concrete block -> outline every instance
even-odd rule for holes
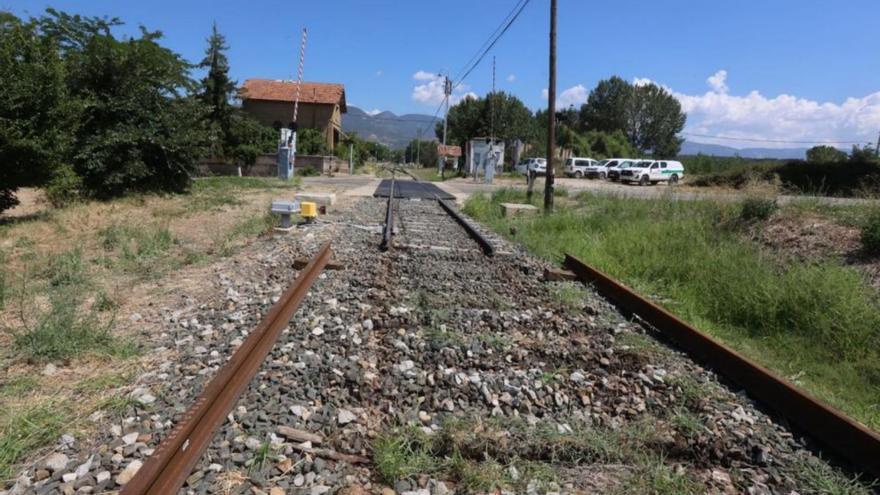
[[[518,216],[535,215],[538,211],[538,207],[528,204],[501,203],[502,215],[507,218]]]
[[[302,202],[313,202],[320,206],[333,206],[336,202],[336,193],[301,193],[296,195],[296,199]]]

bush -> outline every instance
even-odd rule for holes
[[[750,197],[745,199],[742,203],[740,213],[740,217],[743,221],[750,222],[758,220],[763,221],[768,219],[779,208],[775,199],[754,197]]]
[[[79,176],[75,172],[72,167],[64,166],[58,169],[46,187],[44,191],[47,198],[52,205],[57,208],[67,206],[76,200],[82,186],[82,182]]]
[[[876,255],[880,254],[880,208],[872,212],[868,217],[861,230],[861,240],[862,246],[865,252],[872,255]]]

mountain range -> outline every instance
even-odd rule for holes
[[[434,117],[423,114],[407,114],[399,116],[391,112],[386,111],[372,115],[357,107],[348,106],[347,111],[342,117],[342,126],[344,133],[355,132],[361,138],[381,143],[394,149],[404,148],[416,137],[427,140],[435,140],[434,127]],[[807,148],[748,148],[740,149],[722,145],[703,143],[686,140],[682,146],[680,155],[692,155],[701,154],[722,157],[732,157],[778,159],[804,159]]]
[[[427,140],[435,139],[434,128],[434,117],[422,114],[407,114],[399,116],[391,112],[387,111],[372,115],[357,107],[348,106],[347,113],[342,115],[342,128],[345,133],[355,132],[360,138],[381,143],[394,149],[405,148],[411,141],[419,136],[419,130],[422,129],[421,138]]]

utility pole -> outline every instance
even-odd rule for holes
[[[446,75],[444,78],[445,111],[444,115],[443,136],[443,145],[446,146],[447,142],[447,127],[449,107],[449,101],[453,88],[452,82]],[[441,178],[444,178],[445,158],[441,156],[438,156],[438,166]]]
[[[417,132],[417,148],[416,163],[419,167],[420,165],[420,141],[422,133],[422,129],[418,127]]]
[[[556,41],[557,19],[557,0],[550,0],[550,41],[549,64],[548,105],[548,121],[547,160],[545,185],[544,200],[544,204],[545,214],[551,213],[553,209],[554,175],[553,160],[555,152],[555,130],[556,118],[555,114],[556,98]]]
[[[880,156],[880,134],[878,134],[878,139],[876,148],[875,153],[879,158]]]
[[[492,91],[490,103],[490,118],[491,124],[490,131],[492,143],[492,146],[494,146],[495,142],[494,121],[495,123],[495,103],[496,81],[496,58],[493,54],[492,77]]]

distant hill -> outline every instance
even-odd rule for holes
[[[695,142],[685,140],[679,155],[695,155],[700,154],[723,157],[728,157],[739,156],[745,158],[786,159],[805,159],[807,148],[747,148],[741,149],[720,145]]]
[[[429,115],[419,114],[407,114],[399,116],[391,112],[387,111],[372,116],[358,107],[348,106],[347,113],[342,115],[342,126],[344,133],[355,132],[359,137],[381,143],[396,149],[405,148],[410,141],[418,137],[418,129],[423,128],[422,139],[429,140],[435,139],[433,117]]]
[[[389,111],[385,111],[372,116],[358,107],[348,106],[347,113],[342,115],[342,127],[344,132],[355,132],[359,137],[384,144],[394,149],[405,148],[409,142],[418,137],[418,129],[423,128],[422,139],[435,140],[433,117],[425,114],[407,114],[399,116]],[[749,148],[739,149],[727,146],[695,142],[687,140],[683,143],[680,155],[696,155],[701,153],[705,155],[724,157],[740,156],[744,158],[787,159],[804,159],[808,148]]]

